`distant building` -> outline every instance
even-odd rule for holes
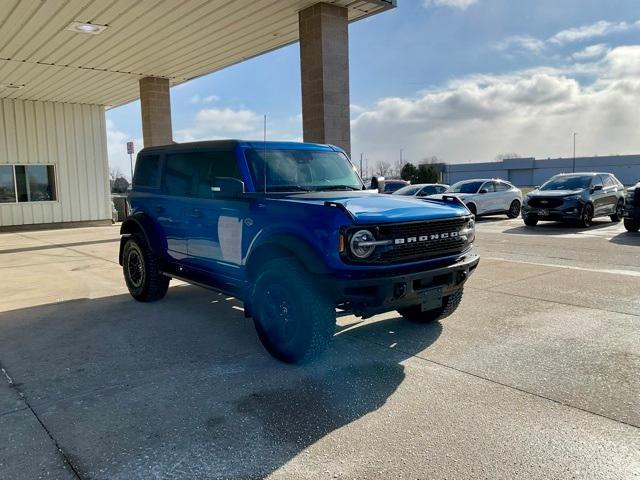
[[[529,158],[515,158],[492,162],[455,164],[447,164],[444,177],[446,182],[450,184],[463,180],[474,178],[501,178],[509,181],[518,186],[531,186],[540,185],[552,176],[561,173],[569,173],[573,171],[573,158],[536,159],[531,157]],[[625,185],[632,185],[640,180],[640,154],[630,155],[598,156],[592,157],[575,157],[575,172],[581,172],[598,171],[612,173]]]

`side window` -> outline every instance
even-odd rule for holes
[[[509,190],[510,187],[506,184],[502,182],[494,182],[495,186],[495,190],[498,192],[505,191]]]
[[[15,165],[15,172],[18,202],[55,201],[56,197],[55,174],[53,165]]]
[[[481,188],[481,190],[484,189],[489,193],[495,192],[495,182],[494,182],[488,181],[490,182],[485,182],[485,183]]]
[[[442,186],[436,186],[435,189],[437,194],[444,193],[446,191],[446,187]]]
[[[166,157],[163,181],[163,190],[167,195],[176,196],[192,196],[197,177],[199,162],[197,162],[199,154],[187,153],[179,153],[177,154],[168,154]]]
[[[603,178],[605,179],[604,184],[605,187],[616,187],[617,185],[613,178],[609,175],[607,175]]]
[[[188,196],[206,198],[212,198],[212,188],[215,184],[215,179],[221,177],[228,177],[239,178],[240,176],[235,155],[231,152],[222,151],[218,152],[196,152],[171,154],[167,155],[163,184],[165,193],[174,196]]]
[[[213,151],[202,155],[203,164],[199,170],[196,196],[203,198],[212,198],[212,192],[211,188],[215,185],[215,179],[225,177],[241,179],[236,156],[232,151]]]
[[[601,186],[603,186],[603,182],[601,177],[600,175],[596,175],[592,177],[591,185],[592,187]]]
[[[0,203],[14,203],[17,201],[16,194],[14,178],[14,172],[13,165],[0,165]]]
[[[437,187],[431,186],[426,186],[420,191],[419,196],[423,196],[432,195],[438,193]]]
[[[160,172],[159,165],[159,155],[142,155],[137,158],[133,184],[134,186],[151,187],[157,187],[159,183]]]

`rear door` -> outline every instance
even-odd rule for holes
[[[188,228],[186,212],[189,207],[191,193],[195,180],[195,171],[194,166],[190,161],[189,153],[174,152],[165,154],[162,185],[164,200],[158,209],[158,220],[166,231],[168,253],[172,258],[183,261],[187,256],[187,244]]]
[[[617,204],[617,198],[618,185],[614,178],[610,175],[603,175],[604,185],[605,199],[607,210],[605,213],[611,214],[615,213]]]
[[[513,195],[512,194],[509,185],[503,182],[494,182],[496,193],[496,210],[503,211],[507,211],[509,210]]]

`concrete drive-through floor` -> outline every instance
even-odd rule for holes
[[[590,231],[541,224],[533,230],[521,228],[521,220],[480,221],[477,246],[484,259],[466,289],[462,306],[453,316],[433,325],[415,325],[388,313],[363,322],[351,316],[340,316],[334,345],[321,360],[306,366],[287,366],[271,358],[259,344],[252,325],[234,299],[176,282],[165,299],[153,304],[138,304],[127,295],[117,261],[118,230],[107,227],[0,235],[0,479],[261,478],[563,478],[639,479],[640,473],[640,236],[625,233],[621,226],[599,221]]]

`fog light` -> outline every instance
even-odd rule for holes
[[[393,296],[394,294],[394,299],[398,299],[406,295],[407,287],[406,283],[397,283],[394,285],[394,289]]]

